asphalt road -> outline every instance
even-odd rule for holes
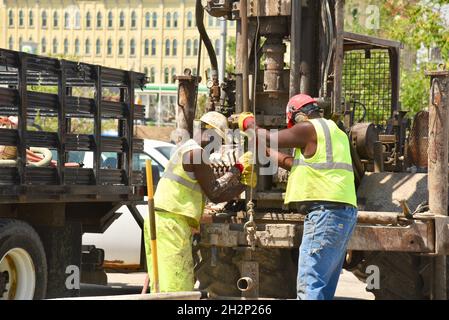
[[[145,273],[133,273],[129,274],[117,273],[109,273],[108,278],[109,286],[98,286],[81,284],[81,297],[116,295],[131,294],[140,294],[145,277]],[[336,300],[373,300],[374,296],[372,294],[365,291],[365,285],[349,272],[345,271],[344,270],[339,282],[336,294]]]

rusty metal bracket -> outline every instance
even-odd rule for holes
[[[436,107],[439,107],[441,103],[441,94],[442,90],[441,88],[441,84],[438,78],[434,78],[432,81],[431,92],[432,96],[431,100],[432,105]],[[436,96],[435,88],[439,89]]]

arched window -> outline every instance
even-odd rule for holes
[[[57,11],[54,11],[53,18],[53,27],[56,28],[58,27],[59,23],[59,16]]]
[[[178,27],[178,20],[179,16],[177,12],[175,12],[173,16],[173,27],[176,28]]]
[[[19,13],[19,26],[23,26],[24,24],[24,15],[22,10],[20,10]]]
[[[199,49],[199,42],[196,38],[194,41],[193,55],[196,56],[198,55]]]
[[[76,12],[75,17],[75,27],[76,29],[80,29],[81,27],[81,14],[80,12]]]
[[[52,47],[53,54],[57,54],[58,52],[58,48],[59,44],[57,38],[54,38],[53,41],[53,49]]]
[[[154,66],[153,68],[152,66],[150,70],[149,81],[151,83],[155,83],[155,74],[156,74]]]
[[[65,29],[71,28],[70,27],[70,14],[67,12],[65,12],[64,17],[64,25]]]
[[[215,18],[215,26],[218,27],[220,26],[221,22],[222,21],[218,18]]]
[[[145,28],[150,28],[151,22],[151,16],[149,12],[146,12],[145,17]]]
[[[171,13],[167,13],[166,16],[166,27],[169,28],[171,27]]]
[[[210,15],[208,15],[208,26],[211,27],[213,26],[213,17]]]
[[[42,14],[41,19],[42,17],[42,28],[46,28],[47,26],[47,15],[46,11],[43,11]]]
[[[87,12],[86,17],[86,28],[89,29],[91,28],[91,16],[90,12]]]
[[[11,36],[9,37],[8,46],[9,50],[13,50],[14,42],[13,37]],[[20,47],[19,49],[21,49]]]
[[[171,83],[175,83],[176,70],[177,69],[173,67],[172,69],[171,67]]]
[[[194,75],[198,75],[197,72],[197,68],[195,67],[193,68],[192,69],[192,74]]]
[[[147,77],[148,75],[148,67],[144,67],[144,73]]]
[[[46,39],[44,36],[41,41],[41,53],[46,53],[47,47]]]
[[[151,42],[151,55],[154,56],[156,55],[156,41],[154,38]]]
[[[165,42],[165,56],[169,56],[170,54],[170,40],[167,39]]]
[[[34,26],[34,17],[33,12],[31,9],[29,12],[29,26],[32,27]]]
[[[217,39],[215,41],[215,51],[217,55],[220,55],[220,41],[221,40]]]
[[[69,51],[69,42],[67,38],[65,39],[64,40],[64,54],[67,55]]]
[[[192,26],[193,28],[193,16],[192,12],[188,12],[187,15],[187,27],[191,28]]]
[[[97,14],[97,28],[102,28],[102,14],[103,13],[99,12]]]
[[[110,11],[108,14],[108,28],[112,28],[113,26],[113,13]]]
[[[107,44],[107,55],[110,55],[108,56],[112,55],[112,40],[110,39],[108,39]]]
[[[79,55],[80,51],[80,43],[79,39],[76,39],[75,42],[75,55]]]
[[[101,43],[100,39],[97,39],[96,42],[96,55],[100,55],[101,53]]]
[[[9,27],[12,27],[14,24],[14,14],[12,10],[9,10],[8,15],[8,23]]]
[[[131,28],[136,28],[137,24],[137,15],[135,11],[132,11],[131,16]]]
[[[169,76],[170,76],[169,72],[169,68],[165,68],[164,71],[164,83],[169,83]]]
[[[23,40],[22,37],[19,37],[19,51],[23,50],[22,49]]]
[[[152,15],[152,26],[153,28],[157,28],[157,22],[158,18],[157,13],[154,12]]]
[[[173,39],[173,43],[172,54],[173,56],[177,56],[177,52],[178,44],[176,38],[174,41]]]
[[[189,38],[186,42],[186,54],[187,56],[191,56],[192,52],[192,42]]]
[[[120,28],[124,28],[125,26],[125,16],[123,12],[124,11],[120,12],[119,21],[119,26]]]
[[[136,48],[134,47],[136,46],[135,41],[136,40],[132,39],[130,41],[130,55],[133,56],[135,55]]]
[[[123,39],[120,39],[119,42],[119,48],[118,53],[119,55],[123,55],[124,53],[124,43]]]
[[[91,53],[90,46],[91,48],[91,44],[89,39],[88,37],[85,41],[85,54],[88,55]]]
[[[145,39],[144,44],[144,54],[145,56],[149,56],[150,50],[150,43],[148,39]]]

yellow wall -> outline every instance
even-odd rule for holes
[[[107,66],[144,72],[145,68],[155,70],[155,83],[164,83],[164,69],[169,68],[171,82],[171,69],[175,69],[177,74],[181,74],[185,68],[196,69],[197,57],[192,54],[187,57],[186,42],[189,38],[192,42],[199,37],[195,24],[190,29],[187,25],[187,16],[190,11],[194,17],[195,0],[124,0],[84,1],[50,0],[33,1],[29,0],[0,0],[0,47],[9,49],[9,38],[13,38],[13,50],[19,50],[19,37],[24,41],[32,41],[37,43],[38,54],[53,55],[53,39],[57,40],[57,54],[64,54],[64,39],[68,41],[68,57],[76,57],[82,61]],[[210,26],[209,17],[206,12],[205,24],[213,44],[220,36],[220,28],[214,17]],[[150,28],[146,27],[145,15],[148,11],[151,15],[157,13],[157,28],[152,28],[152,19],[150,19]],[[209,67],[208,57],[203,49],[201,76],[205,74],[204,70]],[[121,11],[125,16],[125,28],[119,28],[119,17]],[[228,32],[229,36],[235,36],[235,24],[228,23]],[[64,22],[65,12],[70,14],[70,27],[65,29]],[[166,13],[172,13],[171,28],[166,27]],[[109,11],[113,13],[113,28],[107,27]],[[118,45],[121,38],[124,43],[124,55],[119,55]],[[165,55],[165,40],[170,40],[170,56]],[[133,11],[137,16],[135,28],[131,28],[131,15]],[[151,43],[152,39],[156,40],[156,54],[151,56]],[[91,28],[86,28],[86,15],[89,11],[91,15]],[[102,28],[97,28],[97,12],[102,14]],[[107,55],[107,42],[110,38],[112,42],[112,55]],[[135,39],[135,55],[130,54],[130,40]],[[45,10],[47,17],[47,27],[42,27],[42,14]],[[75,54],[75,39],[80,41],[80,54]],[[172,52],[173,40],[178,42],[177,53],[175,57]],[[145,39],[150,43],[148,57],[144,53]],[[80,14],[80,28],[75,27],[76,11]],[[29,11],[33,11],[34,23],[33,27],[29,25]],[[174,13],[178,14],[178,26],[173,28],[173,17]],[[100,54],[96,54],[96,42],[99,38],[101,45]],[[54,28],[53,15],[58,12],[58,26]],[[43,54],[41,43],[44,36],[46,40],[46,52]],[[19,26],[19,13],[22,9],[23,15],[23,26]],[[86,54],[86,39],[90,40],[90,53]],[[9,10],[13,15],[13,25],[9,26]]]

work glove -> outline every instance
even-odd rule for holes
[[[239,129],[243,132],[245,132],[250,126],[254,127],[255,122],[255,118],[253,113],[247,112],[243,112],[238,118],[238,123]]]
[[[241,173],[240,182],[244,185],[254,188],[257,186],[257,175],[254,169],[254,165],[253,156],[252,152],[247,152],[239,158],[239,160],[235,166],[239,169]]]

